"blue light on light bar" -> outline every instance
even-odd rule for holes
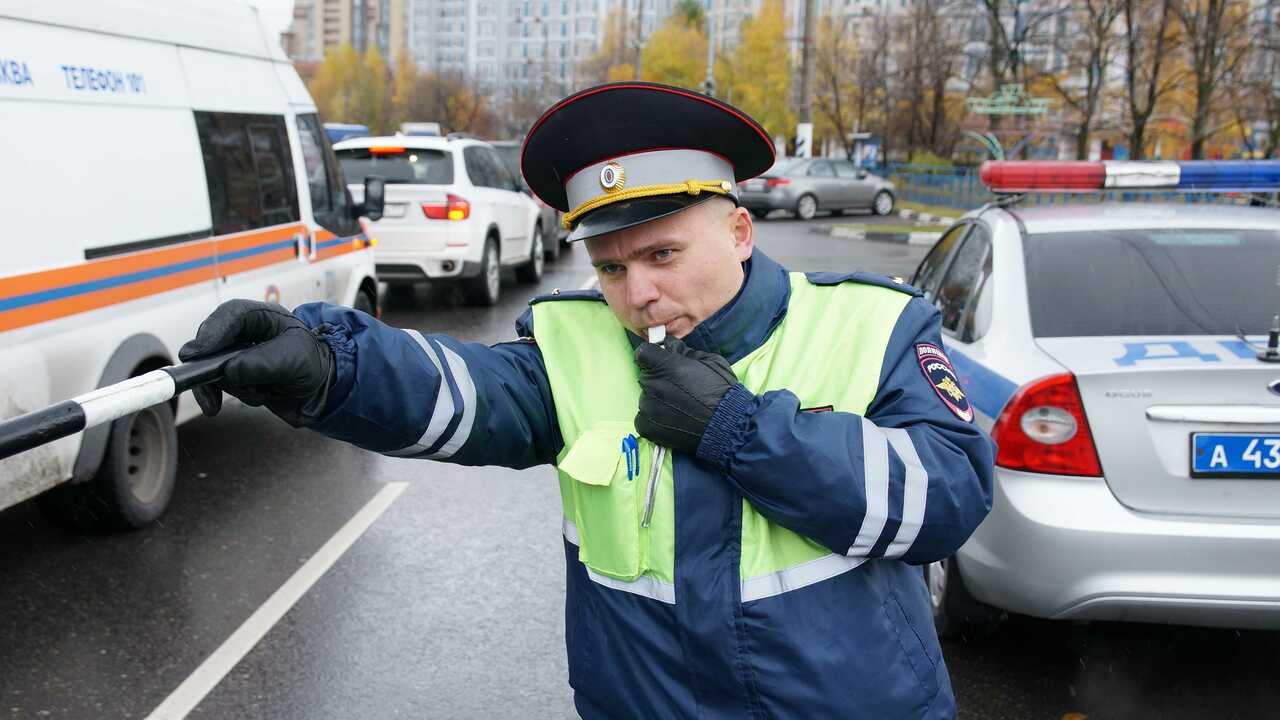
[[[1177,188],[1184,190],[1280,190],[1280,160],[1238,160],[1234,161],[1191,161],[1179,162],[1181,173]]]

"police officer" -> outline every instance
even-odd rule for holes
[[[555,293],[535,299],[517,323],[519,340],[490,347],[388,326],[358,311],[322,303],[294,310],[234,300],[216,309],[181,352],[183,361],[252,344],[227,365],[221,387],[196,394],[206,414],[218,412],[222,389],[252,405],[264,405],[288,421],[387,455],[520,468],[551,462],[559,471],[567,570],[566,640],[576,707],[583,717],[706,718],[937,718],[954,716],[954,701],[918,565],[950,557],[989,511],[994,447],[979,428],[941,342],[938,313],[916,290],[885,278],[855,273],[789,273],[754,247],[751,215],[736,204],[735,187],[773,164],[773,144],[758,123],[725,103],[675,87],[627,81],[582,91],[555,104],[533,126],[523,147],[522,170],[535,195],[565,213],[571,241],[583,241],[600,280],[600,291]],[[654,327],[665,340],[645,341]]]

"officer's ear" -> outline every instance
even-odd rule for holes
[[[734,241],[735,254],[739,262],[744,262],[751,256],[754,245],[752,220],[749,211],[742,207],[734,206],[731,211],[728,218],[730,232]]]

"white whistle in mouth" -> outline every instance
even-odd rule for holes
[[[657,326],[649,327],[647,331],[648,338],[648,342],[654,344],[660,344],[665,340],[666,334],[666,330],[664,325],[659,325]]]

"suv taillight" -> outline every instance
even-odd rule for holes
[[[421,204],[422,211],[428,219],[441,220],[464,220],[469,217],[470,205],[468,201],[459,196],[448,194],[444,203],[434,202],[425,202]]]
[[[1102,473],[1095,445],[1083,408],[1083,403],[1074,376],[1070,373],[1062,373],[1037,380],[1020,388],[1002,411],[996,421],[991,434],[998,446],[996,465],[1010,469],[1049,474],[1100,477]]]

